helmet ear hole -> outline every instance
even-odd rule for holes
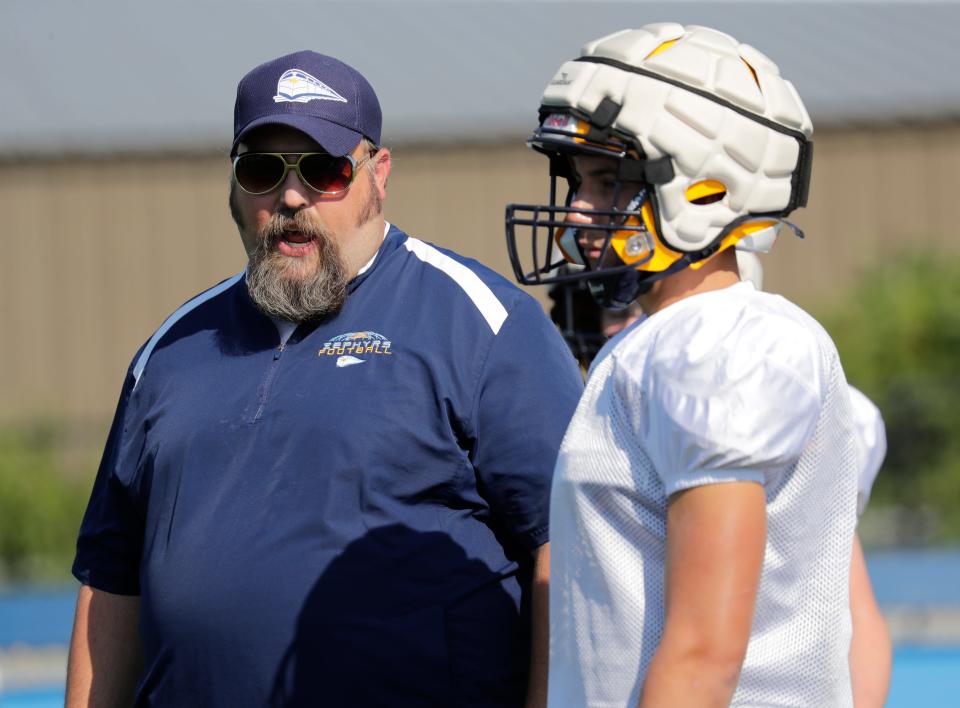
[[[692,184],[687,188],[685,194],[687,201],[693,204],[702,205],[710,204],[719,201],[725,197],[727,191],[725,186],[721,181],[707,179],[699,181]]]

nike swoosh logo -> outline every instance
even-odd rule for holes
[[[342,355],[337,359],[336,364],[337,368],[341,368],[358,364],[365,363],[365,360],[353,356],[347,355]]]

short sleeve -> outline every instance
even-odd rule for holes
[[[688,325],[688,330],[655,339],[645,365],[639,372],[631,366],[617,366],[614,386],[624,415],[647,454],[668,495],[700,485],[736,481],[752,481],[768,486],[798,459],[813,432],[820,414],[821,397],[815,344],[801,332],[760,319],[736,318],[730,323],[705,323],[701,329]]]
[[[133,469],[143,447],[143,426],[132,423],[133,414],[131,402],[135,378],[128,372],[105,447],[88,505],[81,524],[72,572],[79,581],[94,588],[121,595],[136,595],[140,593],[139,572],[144,526],[142,514],[138,511],[131,489],[131,480],[136,476]]]
[[[849,386],[857,445],[860,461],[858,474],[857,511],[861,516],[869,500],[873,484],[885,457],[887,447],[884,422],[877,406],[865,395],[853,386]]]
[[[524,294],[512,309],[491,346],[477,391],[476,406],[476,441],[472,456],[482,494],[489,504],[497,520],[521,547],[531,550],[548,541],[549,497],[553,472],[561,441],[582,391],[582,378],[570,350],[536,301]]]

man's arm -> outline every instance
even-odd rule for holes
[[[855,535],[851,560],[850,579],[850,601],[853,630],[849,658],[854,699],[854,705],[859,708],[883,707],[889,687],[892,662],[892,650],[890,638],[885,621],[877,604],[872,588],[859,538]]]
[[[526,708],[546,708],[549,655],[549,543],[545,543],[534,551],[534,563],[532,585],[531,612],[531,659]]]
[[[686,705],[702,707],[728,705],[735,690],[748,644],[765,548],[766,520],[766,502],[763,486],[753,482],[732,482],[699,486],[673,495],[669,500],[667,513],[666,616],[662,637],[646,676],[640,699],[641,708],[668,707]]]
[[[111,594],[83,585],[79,591],[68,662],[65,707],[70,708],[105,708],[132,705],[137,681],[142,671],[142,655],[138,630],[140,597]]]

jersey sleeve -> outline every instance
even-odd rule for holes
[[[887,447],[884,422],[877,406],[865,395],[853,386],[849,386],[857,445],[860,458],[860,464],[858,472],[857,511],[858,515],[862,515],[869,500],[873,484],[885,457]]]
[[[126,377],[87,508],[81,524],[72,574],[83,584],[115,594],[139,595],[139,570],[142,547],[144,522],[135,502],[131,481],[135,476],[135,468],[143,447],[143,426],[135,424],[131,401],[135,382],[131,367]]]
[[[784,324],[733,316],[729,322],[685,323],[686,330],[655,338],[645,366],[637,371],[628,366],[618,366],[615,384],[617,399],[639,444],[645,449],[668,495],[696,486],[734,481],[752,481],[768,486],[798,460],[819,419],[822,397],[814,341]]]
[[[490,505],[494,518],[521,547],[531,550],[548,541],[549,499],[552,476],[561,441],[582,391],[582,379],[574,358],[556,329],[533,298],[523,295],[512,309],[490,347],[476,395],[476,441],[472,457],[481,493]]]

